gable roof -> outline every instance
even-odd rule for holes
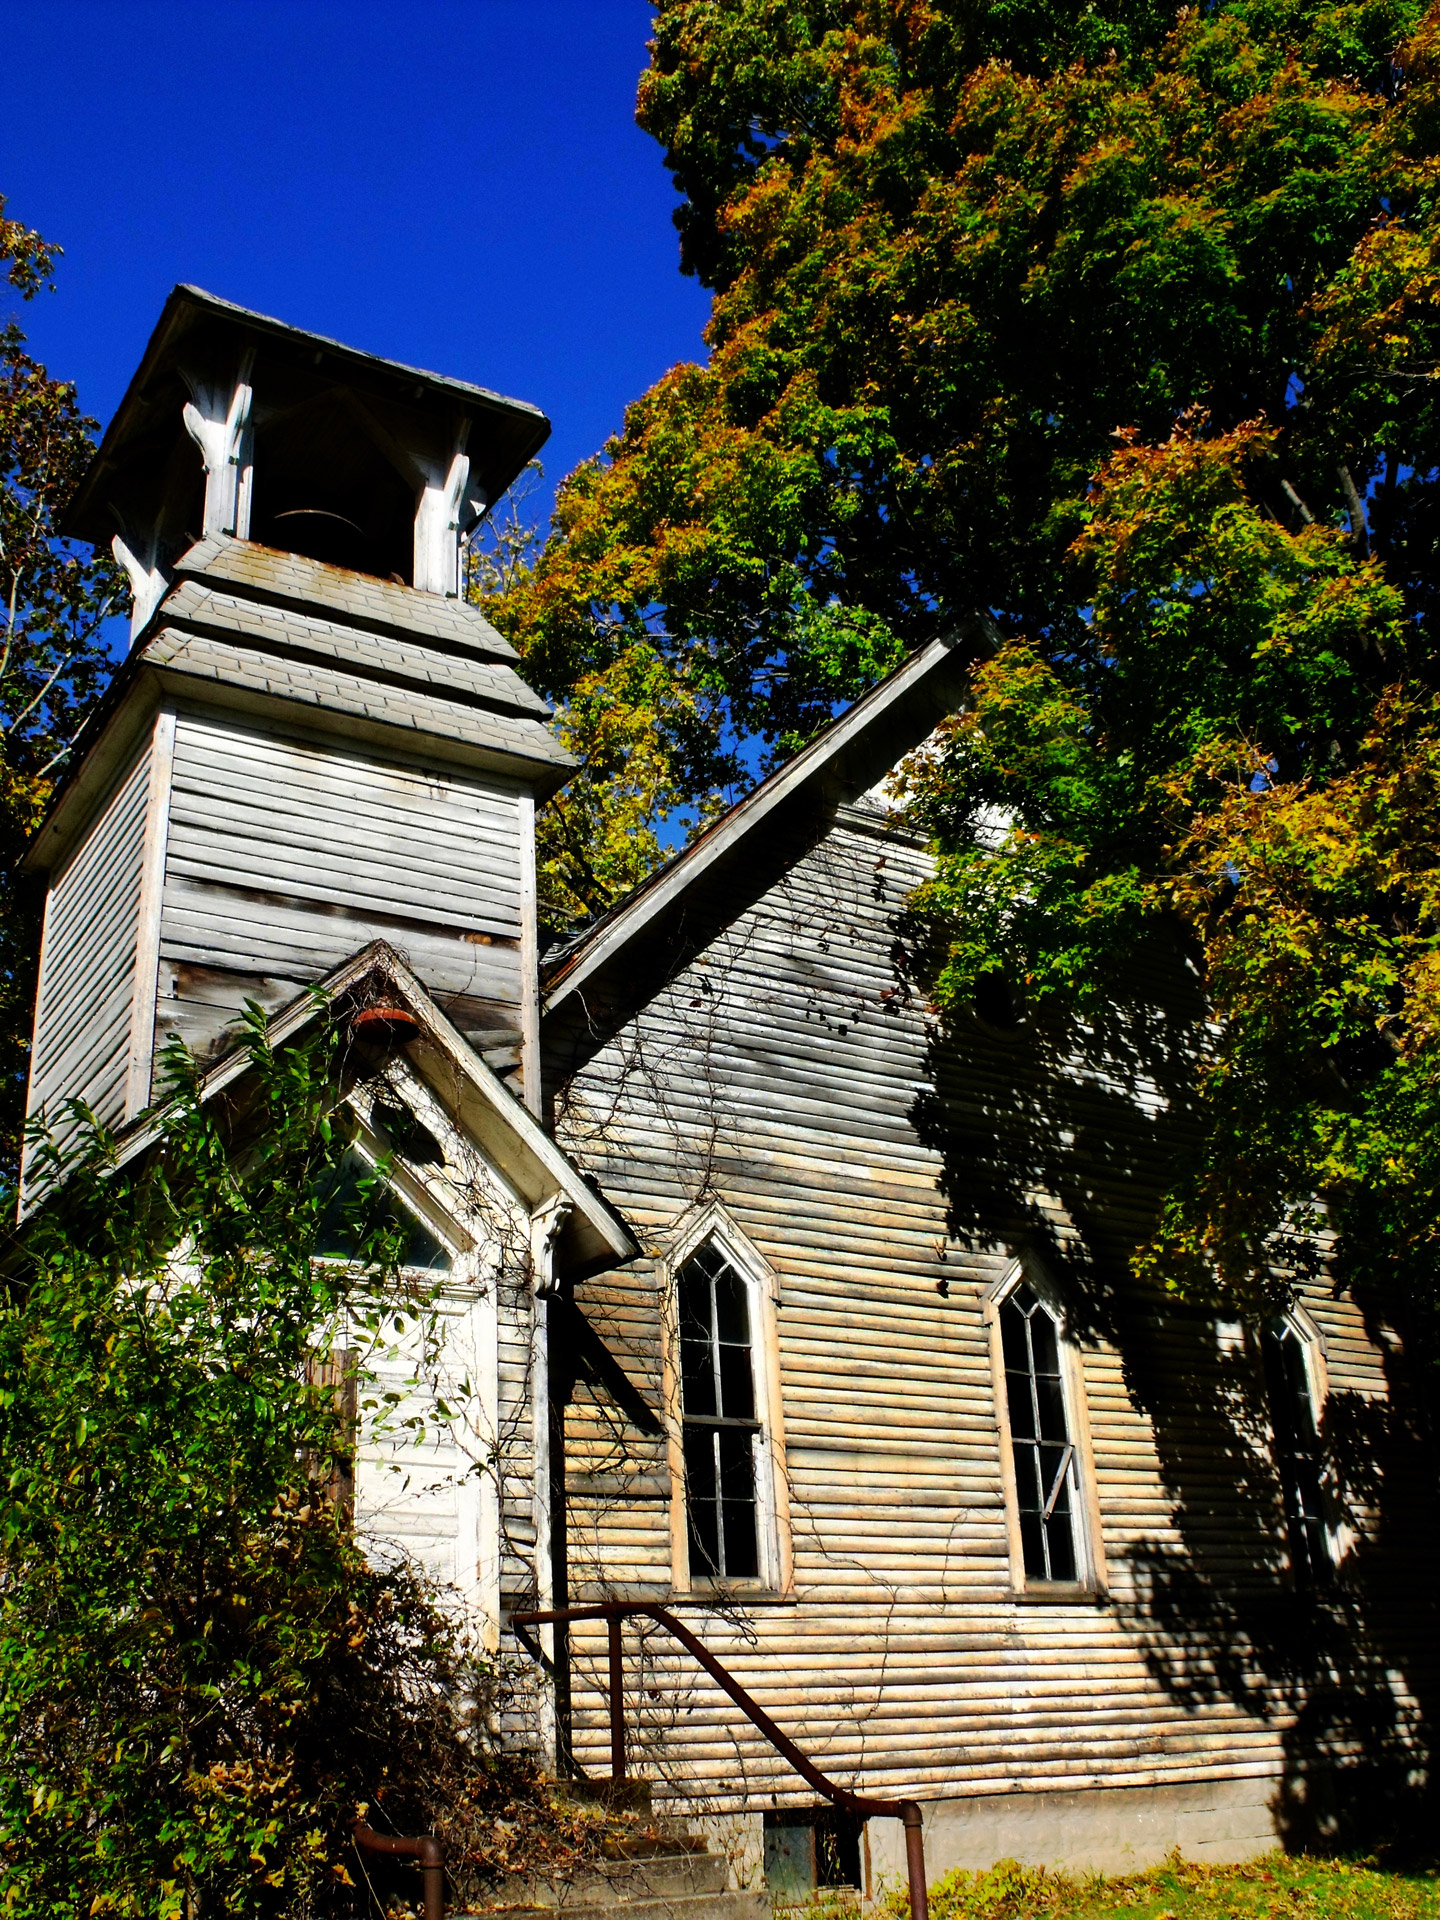
[[[859,798],[961,703],[974,665],[994,652],[998,641],[988,616],[977,615],[959,628],[933,640],[852,705],[803,750],[743,798],[681,853],[659,869],[560,955],[548,979],[544,1010],[547,1018],[605,997],[644,946],[678,939],[683,921],[702,919],[715,894],[724,892],[739,861],[753,858],[762,842],[782,837],[799,817]]]
[[[280,1047],[319,1015],[316,989],[333,1005],[375,984],[413,1013],[421,1031],[405,1047],[407,1058],[532,1213],[558,1197],[570,1210],[556,1241],[556,1276],[577,1280],[635,1259],[641,1249],[620,1215],[584,1177],[509,1087],[477,1054],[440,1009],[397,953],[383,942],[373,942],[272,1018],[268,1030],[271,1043]],[[201,1078],[199,1096],[205,1102],[242,1079],[249,1068],[249,1051],[240,1043]],[[171,1102],[145,1116],[117,1140],[122,1161],[160,1142]]]

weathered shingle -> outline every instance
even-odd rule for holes
[[[472,651],[441,650],[413,638],[399,639],[286,606],[216,589],[204,580],[184,579],[167,596],[162,613],[166,623],[223,638],[234,638],[276,653],[348,668],[363,676],[472,703],[548,719],[550,707],[510,667]]]
[[[268,653],[259,647],[168,626],[155,633],[144,650],[147,663],[166,672],[231,685],[308,706],[357,717],[407,731],[453,740],[460,744],[559,769],[572,767],[575,761],[540,720],[517,714],[499,714],[434,693],[424,693],[296,658]]]
[[[499,660],[515,661],[516,651],[478,611],[463,601],[434,594],[247,541],[215,538],[199,542],[176,562],[176,578],[199,577],[304,608],[326,607],[350,622],[391,633],[415,635],[477,651]]]

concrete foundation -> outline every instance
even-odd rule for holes
[[[1227,1865],[1256,1857],[1279,1845],[1271,1804],[1277,1785],[1272,1777],[1258,1776],[1144,1787],[1122,1787],[1076,1791],[1021,1791],[935,1801],[924,1806],[927,1876],[932,1883],[953,1868],[980,1869],[1006,1858],[1076,1872],[1124,1873],[1156,1865],[1177,1848],[1189,1860]],[[903,1830],[898,1821],[874,1819],[866,1827],[871,1893],[905,1880]]]

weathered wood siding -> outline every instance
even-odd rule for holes
[[[1112,1015],[1059,1037],[1031,1024],[1010,1038],[976,1027],[941,1047],[922,1007],[896,990],[895,912],[926,869],[924,853],[851,808],[757,901],[737,889],[736,918],[603,1044],[552,1033],[558,1136],[659,1256],[690,1209],[717,1198],[779,1276],[778,1339],[795,1575],[793,1595],[746,1605],[744,1629],[711,1616],[705,1638],[810,1754],[842,1781],[917,1796],[1256,1776],[1258,1798],[1304,1758],[1309,1692],[1349,1686],[1405,1730],[1412,1709],[1400,1659],[1387,1679],[1358,1634],[1306,1666],[1287,1607],[1286,1546],[1249,1363],[1227,1354],[1221,1328],[1136,1295],[1126,1271],[1178,1142],[1176,1107],[1194,1032],[1184,1010],[1140,981],[1119,983]],[[1062,1281],[1079,1338],[1109,1592],[1098,1600],[1020,1601],[1012,1589],[995,1396],[982,1299],[1023,1245],[1045,1257]],[[664,1441],[646,1442],[583,1380],[567,1421],[570,1597],[672,1594],[671,1479]],[[632,1706],[653,1772],[718,1805],[813,1798],[716,1693],[656,1640],[656,1665],[637,1674]],[[654,1259],[584,1286],[583,1308],[656,1408],[662,1406],[662,1302]],[[1382,1365],[1353,1305],[1319,1288],[1308,1301],[1328,1340],[1331,1395],[1362,1427],[1385,1389]],[[587,1770],[604,1766],[604,1640],[584,1628],[576,1632],[576,1751]],[[1333,1757],[1355,1751],[1337,1723]]]
[[[358,1327],[348,1339],[352,1362],[368,1380],[359,1402],[361,1443],[357,1477],[357,1524],[372,1541],[400,1546],[467,1607],[471,1625],[496,1635],[501,1607],[534,1600],[536,1521],[533,1401],[535,1308],[529,1214],[426,1083],[404,1061],[391,1062],[388,1077],[395,1094],[421,1116],[444,1152],[443,1171],[431,1170],[423,1183],[412,1173],[398,1183],[405,1205],[425,1212],[432,1230],[443,1230],[454,1260],[434,1295],[423,1279],[418,1293],[428,1304],[372,1329]]]
[[[400,764],[216,718],[181,715],[177,721],[157,997],[157,1044],[175,1032],[202,1053],[233,1020],[247,995],[277,1005],[378,937],[398,949],[464,1029],[520,1029],[520,796],[509,783]]]
[[[137,928],[151,762],[149,742],[117,781],[70,860],[50,879],[27,1110],[56,1117],[69,1099],[87,1100],[101,1120],[114,1126],[124,1117],[137,947]]]
[[[502,1274],[498,1280],[498,1430],[494,1461],[500,1499],[500,1585],[507,1602],[522,1606],[536,1594],[535,1546],[536,1542],[533,1365],[536,1305],[528,1273],[517,1271]]]

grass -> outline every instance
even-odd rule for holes
[[[1345,1861],[1273,1854],[1244,1866],[1204,1867],[1173,1857],[1158,1869],[1117,1878],[1075,1877],[1005,1861],[982,1873],[951,1872],[930,1890],[930,1920],[1279,1920],[1440,1920],[1440,1878],[1433,1872],[1382,1869],[1375,1861]],[[902,1887],[887,1894],[879,1906],[887,1920],[907,1920],[909,1903]],[[840,1904],[833,1895],[816,1901],[827,1909]]]

